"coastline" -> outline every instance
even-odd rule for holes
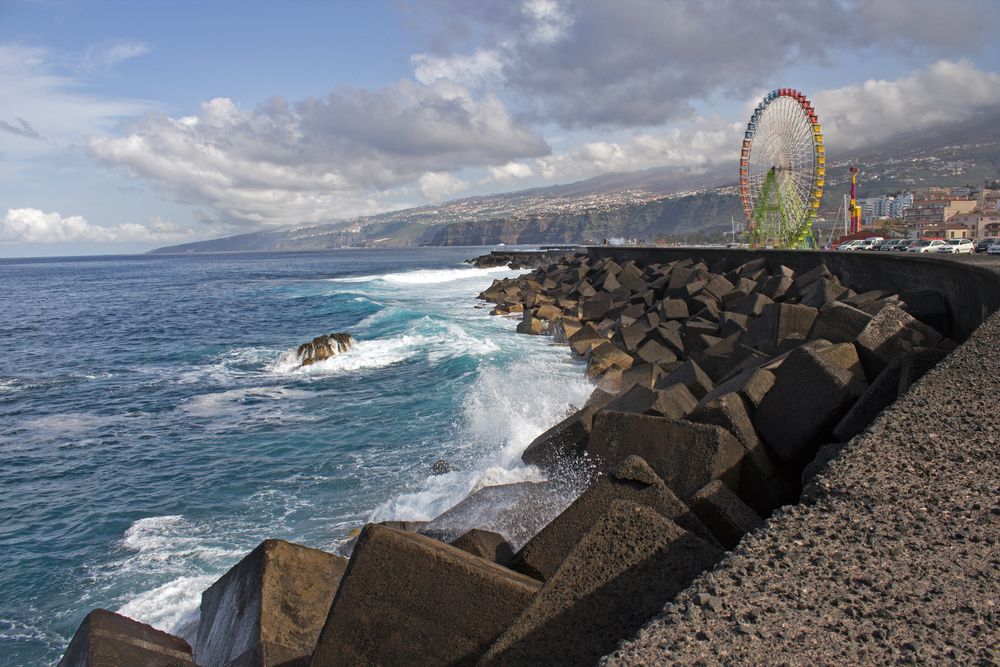
[[[644,662],[656,659],[663,659],[665,655],[674,655],[679,656],[683,655],[683,651],[687,649],[698,651],[701,651],[700,656],[706,650],[712,651],[713,649],[707,647],[713,645],[716,637],[729,636],[724,634],[721,635],[717,634],[713,634],[720,625],[737,634],[741,633],[745,636],[749,636],[754,634],[754,632],[747,632],[747,628],[742,626],[746,625],[746,620],[740,620],[735,613],[730,617],[722,613],[721,609],[728,609],[731,604],[735,607],[737,603],[730,602],[730,600],[738,600],[741,592],[749,592],[750,589],[744,589],[737,585],[730,585],[727,589],[726,587],[718,588],[720,587],[711,588],[716,580],[714,573],[720,571],[720,567],[723,570],[730,568],[732,563],[740,557],[737,555],[731,554],[725,557],[721,564],[712,572],[714,574],[704,575],[699,579],[696,580],[694,576],[697,572],[693,572],[685,577],[685,580],[674,585],[683,584],[673,592],[679,592],[685,588],[692,581],[697,581],[696,586],[701,586],[700,592],[696,593],[682,593],[680,598],[677,599],[682,603],[687,604],[682,608],[678,607],[675,609],[669,606],[667,609],[666,614],[676,614],[665,627],[661,623],[658,627],[655,622],[647,631],[640,635],[640,643],[634,644],[630,646],[628,645],[618,654],[617,659],[630,663],[640,662]],[[617,368],[614,359],[621,359],[621,357],[610,356],[598,354],[594,354],[600,346],[600,343],[590,346],[589,355],[590,359],[588,363],[588,367],[592,375],[597,376],[602,376],[602,381],[607,389],[613,388],[618,389],[621,393],[619,396],[619,405],[617,406],[612,406],[602,410],[598,408],[597,412],[604,414],[597,420],[598,424],[594,425],[594,428],[599,429],[603,428],[606,430],[601,432],[606,440],[608,434],[605,427],[607,426],[606,422],[610,419],[609,414],[612,415],[616,414],[615,407],[619,410],[626,407],[626,413],[631,413],[634,408],[635,402],[642,398],[642,391],[635,390],[636,387],[641,387],[645,381],[648,381],[650,385],[654,388],[661,378],[662,374],[658,375],[656,371],[652,369],[648,369],[642,373],[633,371],[632,366],[632,362],[624,362],[623,359]],[[529,599],[533,596],[535,596],[535,601],[528,603],[528,610],[520,614],[516,614],[520,620],[513,623],[505,632],[501,638],[495,645],[494,640],[491,638],[488,643],[493,645],[493,647],[486,655],[485,661],[501,659],[501,656],[506,655],[508,659],[512,655],[519,655],[516,653],[510,653],[511,650],[522,651],[521,655],[533,655],[539,658],[538,650],[545,650],[544,647],[540,648],[537,644],[533,646],[530,642],[526,644],[523,639],[518,639],[519,636],[524,637],[523,633],[532,627],[536,628],[538,627],[537,623],[539,618],[543,619],[548,617],[553,613],[552,600],[554,594],[558,599],[559,591],[564,589],[569,584],[562,578],[555,574],[550,581],[545,584],[541,590],[542,592],[533,593],[529,595]],[[797,471],[801,474],[809,469],[810,475],[802,480],[805,482],[805,493],[803,496],[803,501],[814,503],[809,508],[802,510],[802,505],[788,505],[783,509],[778,510],[778,511],[765,526],[764,529],[753,532],[753,528],[750,528],[750,532],[754,534],[742,541],[738,539],[736,540],[739,544],[736,554],[739,554],[741,549],[752,549],[753,545],[766,542],[769,539],[774,539],[779,531],[775,531],[773,526],[777,525],[781,526],[790,521],[789,517],[802,516],[803,511],[807,512],[811,511],[811,507],[824,505],[824,503],[816,499],[824,494],[817,495],[816,489],[818,485],[824,484],[823,480],[826,479],[824,476],[816,477],[816,474],[821,470],[825,470],[829,464],[825,462],[817,467],[815,465],[810,471],[808,464],[809,461],[802,459],[796,459],[795,464],[792,470]],[[397,548],[401,548],[401,544],[398,540],[402,539],[398,529],[404,528],[403,534],[409,532],[403,527],[399,526],[387,527],[373,527],[369,526],[362,534],[359,544],[363,544],[364,546],[360,553],[369,555],[365,556],[361,556],[362,560],[373,558],[372,553],[378,553],[379,545],[380,541],[384,545],[380,548],[390,548],[390,551]],[[642,479],[645,480],[642,484],[652,484],[654,488],[662,488],[657,485],[663,483],[656,480],[658,474],[662,475],[663,471],[667,469],[662,467],[662,463],[657,465],[657,469],[654,473],[648,469],[648,466],[644,467],[644,463],[638,468],[634,467],[639,464],[633,462],[633,463],[629,465],[633,466],[627,470],[621,468],[607,469],[606,468],[608,475],[601,478],[609,481],[612,485],[616,483],[612,480],[618,479],[625,480],[625,479],[634,480]],[[529,299],[527,298],[521,299],[522,295],[518,293],[518,297],[514,301],[520,300],[520,304],[522,307],[522,323],[527,323],[527,325],[523,327],[519,327],[519,330],[522,329],[526,332],[536,333],[540,333],[548,327],[551,332],[553,327],[542,326],[539,318],[533,317],[539,314],[539,308],[544,308],[547,304],[543,302],[539,306],[537,297],[539,293],[543,293],[544,288],[542,282],[538,280],[537,285],[543,289],[536,291],[532,290],[536,297]],[[690,644],[690,635],[686,635],[686,639],[679,640],[671,647],[670,651],[677,651],[677,653],[666,654],[662,653],[664,645],[662,638],[664,632],[673,632],[678,628],[682,627],[686,623],[691,623],[693,618],[695,621],[700,622],[704,621],[705,627],[711,626],[712,632],[708,630],[701,631],[699,637],[699,641],[710,643],[708,645],[702,644]],[[596,543],[603,543],[600,541],[609,539],[610,533],[606,534],[609,530],[614,530],[614,525],[606,525],[598,520],[598,523],[593,525],[593,528],[586,531],[587,538],[580,542],[581,545],[588,544],[592,546]],[[777,347],[774,351],[777,353],[786,355],[784,359],[791,359],[795,358],[796,350],[798,350],[798,356],[803,358],[803,363],[809,363],[807,357],[811,359],[819,354],[817,350],[803,350],[804,347],[809,344],[808,337],[807,335],[800,340],[798,345],[794,345],[790,347],[791,348],[780,353]],[[851,446],[847,448],[840,446],[834,451],[820,452],[824,454],[824,458],[829,460],[840,461],[849,458],[850,453],[856,451],[859,447],[858,443],[862,443],[865,442],[865,438],[870,438],[870,435],[866,435],[865,437],[852,440]],[[667,545],[675,545],[676,549],[681,547],[676,547],[680,534],[673,533],[669,532],[676,529],[665,525],[661,530],[666,532],[661,533],[664,535],[668,535],[672,534],[675,535],[672,539],[662,538],[658,539],[667,539],[667,542],[658,542],[654,540],[652,548],[654,551],[649,553],[664,553],[664,549],[668,550]],[[485,560],[482,553],[478,556],[475,562],[468,561],[468,558],[464,556],[456,556],[453,552],[449,552],[449,558],[457,558],[458,560],[454,563],[454,567],[471,567],[475,570],[481,572],[485,566],[479,562]],[[733,495],[734,493],[745,495],[742,500],[751,500],[745,496],[747,492],[736,480],[726,477],[726,472],[721,472],[724,483],[731,487],[728,492],[725,489],[719,490],[715,487],[718,493]],[[432,545],[442,543],[433,541],[429,542],[426,542],[427,537],[418,539],[414,537],[416,541],[411,548],[417,549],[412,556],[419,560],[423,554],[427,553],[426,550],[429,549],[433,550],[439,548]],[[356,583],[346,584],[346,589],[343,587],[338,590],[336,599],[334,602],[334,607],[342,606],[346,608],[349,604],[349,602],[341,602],[341,599],[350,600],[351,590],[357,590],[358,584]],[[703,566],[698,569],[710,569],[718,559],[721,552],[712,552],[710,548],[709,551],[704,553],[701,555]],[[699,502],[693,491],[697,490],[701,487],[690,487],[690,490],[685,490],[678,493],[684,502],[692,503],[692,501],[695,503]],[[559,323],[561,330],[560,335],[565,339],[572,344],[574,335],[579,332],[579,330],[568,335],[565,327],[566,323],[564,318],[560,315],[561,321]],[[596,571],[600,571],[600,568],[594,569],[596,566],[595,564],[587,565],[585,556],[586,550],[582,547],[579,548],[583,551],[575,556],[578,562],[583,557],[585,571],[595,572]],[[653,419],[665,418],[670,415],[664,415],[661,408],[644,408],[638,412],[646,411],[646,414],[650,414],[647,410],[653,410]],[[330,641],[334,641],[331,639],[336,633],[330,634],[328,631],[332,621],[328,619],[326,623],[327,627],[320,636],[320,644],[322,645],[325,637]],[[883,294],[875,300],[883,300],[887,302],[887,305],[875,309],[875,314],[873,317],[878,315],[879,312],[887,308],[891,309],[897,307],[889,305],[890,299],[887,298],[888,295]],[[794,285],[796,294],[796,300],[802,299],[808,285],[805,284]],[[688,487],[680,487],[677,485],[684,481],[679,478],[670,477],[667,473],[670,482],[670,486],[675,492],[681,488],[688,489]],[[647,526],[651,525],[655,525],[659,522],[663,522],[661,518],[657,518],[658,515],[654,514],[647,517],[644,521],[643,525]],[[909,327],[909,331],[917,331],[921,333],[921,335],[929,336],[931,334],[923,330],[916,324],[902,326],[901,329]],[[817,276],[813,277],[810,283],[814,282],[817,280],[828,281],[831,274],[828,272],[824,273],[820,272]],[[544,443],[546,440],[553,441],[553,435],[552,431],[555,429],[550,429],[550,431],[539,437],[533,445],[539,442],[540,439]],[[625,421],[626,424],[631,423],[641,423],[645,417],[634,416],[636,417],[628,417]],[[674,596],[663,591],[658,592],[662,598],[661,603],[668,601]],[[939,369],[929,374],[928,378],[935,378],[947,371]],[[632,402],[632,406],[623,405],[620,399],[631,394],[630,402]],[[701,396],[692,408],[691,412],[695,411],[697,407],[705,408],[705,406],[702,402],[702,398]],[[567,608],[564,603],[560,603],[564,606],[556,606],[555,609],[561,609],[563,614],[573,609],[573,605]],[[818,645],[812,648],[817,651],[817,659],[824,659],[822,656],[826,655],[821,652],[822,647]],[[735,390],[742,396],[743,400],[747,400],[747,396],[744,392],[747,390],[745,385],[741,388]],[[846,392],[847,385],[850,381],[845,374],[849,368],[845,367],[843,373],[838,373],[846,378],[843,383]],[[660,364],[660,360],[654,361],[648,361],[643,358],[644,364],[639,364],[642,365],[651,366]],[[853,393],[857,394],[856,400],[866,395],[865,390],[863,389],[858,389]],[[783,560],[784,556],[782,550],[787,551],[787,546],[781,546],[778,552],[779,557],[778,561]],[[566,439],[561,436],[556,444],[560,447],[566,446]],[[745,573],[746,563],[742,565],[744,574],[737,575],[737,581],[742,581],[746,575]],[[720,535],[714,526],[709,532],[717,539],[719,539]],[[620,634],[620,636],[615,638],[627,639],[632,634],[632,630],[625,633],[627,634]],[[860,509],[854,504],[849,504],[849,508],[851,512],[856,512]],[[977,637],[976,633],[983,632],[983,629],[980,622],[979,626],[974,624],[973,628],[981,628],[972,635]],[[517,556],[515,556],[514,564],[513,565],[514,569],[524,569],[519,567],[519,563],[517,561]],[[814,452],[822,442],[814,442],[811,446]],[[603,655],[603,653],[592,653],[596,649],[592,646],[590,647],[591,653],[587,655],[597,655],[595,656]],[[691,544],[683,548],[688,549],[688,551],[684,553],[695,553],[689,550],[695,548],[691,542]],[[554,644],[550,643],[547,649],[551,649],[555,646],[564,646],[564,644],[560,644],[557,642]],[[827,370],[831,376],[838,376],[836,369],[831,371],[828,367]],[[318,653],[314,655],[312,664],[326,664],[321,661],[317,662],[316,656]],[[923,313],[926,319],[928,317],[933,317],[936,313],[929,312]],[[977,534],[973,534],[969,537],[971,541],[976,542],[975,537],[983,537]],[[916,396],[919,392],[914,391],[912,394],[908,394],[906,400],[910,400],[912,396]],[[610,566],[613,567],[629,567],[620,563],[615,563]],[[951,349],[953,345],[949,344],[940,349],[944,351]],[[742,655],[752,655],[751,648],[746,648],[747,652]],[[725,590],[725,597],[721,597],[722,594],[715,594],[720,590]],[[355,551],[354,559],[352,559],[352,564],[355,559],[359,558],[359,552]],[[592,312],[590,317],[591,321],[597,321],[596,317],[592,317],[596,314]],[[621,522],[627,515],[621,515],[616,521]],[[611,576],[609,572],[604,572],[604,575],[595,575],[600,577],[602,576],[606,577]],[[628,628],[632,628],[635,622],[633,619],[627,626]],[[991,510],[988,508],[985,509],[985,516],[988,517]],[[712,347],[715,343],[706,340],[708,347]],[[611,359],[611,363],[605,365],[601,360],[606,360]],[[879,375],[884,369],[884,367],[875,372],[875,376]],[[643,290],[637,289],[633,292],[633,296],[638,294]],[[793,282],[789,276],[789,285],[787,289],[792,287]],[[857,485],[858,480],[856,478],[858,473],[855,473],[855,479],[851,481]],[[869,377],[866,379],[874,384],[874,377]],[[591,433],[587,433],[588,438],[593,442],[593,438]],[[919,387],[925,387],[928,383],[924,382],[919,384]],[[707,387],[706,395],[712,391],[711,387]],[[691,261],[687,266],[696,265],[696,262]],[[668,628],[666,631],[658,629],[660,626]],[[607,341],[610,336],[602,336],[603,340]],[[568,556],[566,558],[571,559],[566,561],[568,564],[574,557]],[[345,642],[343,641],[351,642],[347,639],[342,638],[338,641]],[[744,263],[744,268],[739,270],[738,273],[743,273],[746,263]],[[513,302],[509,301],[504,301],[508,305],[513,305]],[[746,641],[756,641],[755,637],[752,637]],[[629,386],[628,383],[637,380],[639,381]],[[716,300],[721,302],[722,299],[720,294]],[[824,287],[823,293],[828,295],[828,291]],[[963,363],[968,363],[961,361],[952,362],[956,364]],[[574,508],[579,504],[580,500],[573,504]],[[884,419],[880,418],[877,424],[881,424]],[[520,281],[530,280],[530,278],[525,279],[523,276]],[[676,371],[680,367],[675,367],[670,371]],[[675,635],[683,634],[679,629]],[[812,322],[811,320],[807,330],[811,328]],[[712,523],[712,522],[706,519],[704,520],[708,523],[705,525]],[[334,614],[331,612],[330,618],[334,619]],[[534,325],[536,320],[539,322],[539,326]],[[622,627],[619,625],[619,632],[622,633]],[[553,320],[547,318],[542,318],[550,322]],[[779,505],[785,503],[780,503],[771,508],[773,509]],[[532,615],[535,617],[535,621],[531,621]],[[413,574],[418,578],[423,575]],[[520,625],[522,630],[515,630]],[[780,381],[780,367],[778,371],[779,375],[779,383]],[[607,452],[611,450],[605,448],[603,451]],[[552,268],[549,266],[549,272],[552,273]],[[698,295],[689,295],[687,295],[692,298]],[[855,355],[856,363],[861,360],[857,360],[857,355]],[[617,322],[621,327],[621,319]],[[962,350],[967,349],[967,346],[959,349]],[[784,538],[778,537],[776,538],[780,541]],[[751,271],[759,270],[756,268],[752,268]],[[832,496],[839,497],[835,492]],[[745,260],[749,255],[743,255]],[[990,322],[996,322],[996,317]],[[773,442],[768,446],[773,448]],[[545,535],[544,529],[540,535]],[[771,560],[767,562],[774,562],[773,556]],[[622,538],[621,533],[616,537]],[[602,652],[606,647],[606,645],[603,645]],[[977,336],[984,332],[977,332]],[[597,359],[599,363],[595,364],[595,359]],[[485,569],[489,572],[493,572],[493,570]],[[607,407],[607,402],[605,404],[602,408]],[[733,431],[732,424],[729,430]],[[482,650],[484,650],[488,647],[483,646]],[[556,288],[554,284],[550,289]],[[592,485],[590,489],[597,488]],[[725,380],[723,380],[721,384],[725,384]],[[682,521],[678,517],[676,521]],[[821,522],[817,521],[817,525],[821,524]],[[707,539],[711,542],[711,536]],[[761,557],[759,553],[755,557]],[[438,585],[442,585],[442,583],[438,581]],[[706,586],[705,582],[711,582]],[[644,618],[640,621],[644,622],[646,619]],[[878,447],[872,448],[877,451]],[[773,455],[774,451],[768,452]],[[528,651],[527,654],[523,653],[523,651]],[[834,301],[837,299],[830,299],[830,301]],[[658,349],[653,351],[659,353]],[[839,358],[840,354],[834,356]],[[956,359],[960,357],[953,355]],[[845,492],[841,491],[838,493],[842,494]],[[825,659],[830,659],[829,658],[828,654]],[[648,303],[645,305],[648,306],[652,304]],[[587,316],[581,319],[588,319]],[[939,344],[935,342],[934,345],[936,346]],[[558,523],[555,520],[552,524]],[[691,539],[683,538],[688,540],[689,543]],[[773,275],[780,275],[780,271],[779,274],[770,274]],[[821,362],[820,366],[825,366]],[[717,495],[712,497],[717,499]],[[618,511],[623,511],[620,507]],[[989,544],[989,540],[986,540],[987,544]],[[634,626],[635,630],[639,626]],[[545,274],[544,270],[540,273]],[[495,284],[492,289],[497,287]],[[604,482],[600,482],[603,484],[608,485]],[[586,493],[581,498],[581,499],[585,497]],[[580,567],[579,562],[576,566]],[[389,605],[393,604],[390,600]],[[566,269],[557,269],[561,271]],[[890,408],[890,411],[894,409],[896,408]],[[626,325],[631,324],[629,321]],[[603,267],[607,267],[606,263]],[[729,286],[733,286],[732,282]],[[843,296],[842,292],[839,296]],[[846,298],[854,298],[850,296]],[[841,351],[845,350],[841,347]],[[667,364],[671,363],[675,362],[667,362]],[[870,370],[868,374],[872,374]],[[842,412],[840,416],[844,416]],[[721,449],[725,449],[724,445]],[[692,504],[692,508],[696,505]],[[698,518],[702,518],[700,514]],[[830,541],[828,537],[826,541]],[[543,600],[543,602],[539,602],[539,600]],[[513,621],[513,617],[509,618]],[[987,620],[987,624],[991,622]],[[828,301],[823,302],[828,304]],[[647,312],[644,307],[644,312]],[[865,360],[870,363],[870,360]],[[690,391],[690,386],[687,390]],[[593,414],[590,415],[593,419]],[[843,546],[838,544],[838,547]],[[349,592],[344,592],[345,589]],[[702,639],[702,634],[705,639]],[[531,653],[532,650],[536,653]],[[579,342],[579,338],[578,340],[574,342]],[[619,366],[626,366],[623,368]],[[785,479],[786,482],[790,480]],[[591,492],[589,489],[587,493]],[[763,512],[762,516],[766,514]],[[370,583],[367,585],[374,585]],[[488,575],[490,576],[496,576],[495,575]],[[329,653],[328,649],[325,650]],[[669,286],[667,289],[671,289]],[[488,293],[491,290],[487,290]],[[689,307],[692,304],[688,304]],[[665,370],[663,367],[661,370]],[[630,401],[624,401],[627,403]],[[908,434],[912,436],[912,433]],[[785,463],[789,463],[787,460]],[[730,500],[727,496],[727,500]],[[760,500],[758,497],[756,500]],[[529,547],[530,545],[530,539],[529,541]],[[564,563],[564,567],[567,567]],[[345,577],[346,580],[349,577]],[[677,616],[678,613],[681,616]],[[717,652],[716,655],[720,655]],[[652,656],[658,656],[655,658]],[[759,364],[760,366],[764,364]],[[759,639],[759,634],[757,636]]]

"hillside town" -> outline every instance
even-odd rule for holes
[[[863,224],[863,230],[844,239],[869,237],[876,234],[889,238],[936,239],[946,240],[1000,237],[1000,182],[995,181],[987,185],[948,187],[931,186],[893,194],[857,200]]]

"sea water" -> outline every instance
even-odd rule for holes
[[[475,297],[496,278],[518,274],[507,269],[473,269],[462,263],[485,249],[350,250],[312,253],[115,257],[0,261],[0,643],[1,665],[51,664],[58,659],[83,616],[95,606],[111,609],[168,631],[190,635],[202,591],[264,538],[280,538],[335,551],[350,530],[373,519],[430,519],[482,486],[543,478],[537,469],[520,464],[519,454],[534,437],[585,401],[592,388],[567,350],[544,337],[515,335],[516,320],[491,316]],[[352,333],[357,345],[342,355],[299,369],[289,351],[318,335],[342,331]],[[431,475],[431,466],[442,458],[455,468],[445,475]]]

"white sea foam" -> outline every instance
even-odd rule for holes
[[[455,452],[467,461],[461,469],[441,475],[431,475],[417,485],[417,489],[399,494],[377,508],[370,518],[374,521],[391,519],[410,520],[425,520],[433,518],[459,502],[469,494],[483,487],[527,481],[541,481],[546,478],[536,467],[524,465],[520,460],[521,453],[536,436],[560,420],[574,407],[582,405],[593,388],[576,367],[552,360],[530,360],[506,368],[490,367],[483,370],[476,385],[465,401],[461,442],[456,443]]]
[[[110,424],[118,420],[118,417],[88,413],[72,412],[74,413],[62,413],[30,418],[21,421],[20,426],[39,434],[53,437],[77,435],[91,431]]]
[[[287,412],[282,405],[287,402],[306,399],[316,396],[315,392],[284,387],[260,386],[259,387],[239,388],[192,397],[179,406],[179,410],[188,415],[197,417],[216,418],[245,413],[252,417],[254,421],[269,421],[286,416]]]
[[[145,623],[162,630],[183,636],[190,633],[191,628],[196,624],[202,592],[213,584],[217,577],[206,575],[179,577],[153,589],[139,594],[128,601],[118,609],[118,613]]]
[[[435,284],[515,273],[505,266],[489,268],[424,269],[413,271],[329,279],[331,282],[346,283],[362,283],[380,281],[394,285],[416,285]]]

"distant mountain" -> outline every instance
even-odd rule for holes
[[[598,242],[605,238],[625,237],[653,240],[661,236],[680,239],[698,233],[719,235],[729,230],[731,219],[742,219],[734,169],[718,168],[694,176],[668,168],[606,174],[573,183],[468,198],[345,221],[250,233],[156,249],[154,253],[245,251],[316,250],[353,246],[476,245],[486,244]],[[859,196],[874,196],[930,185],[977,185],[1000,177],[1000,111],[926,132],[906,133],[885,144],[850,152],[830,150],[822,212],[832,218],[849,186],[848,166],[855,163],[861,167]]]

